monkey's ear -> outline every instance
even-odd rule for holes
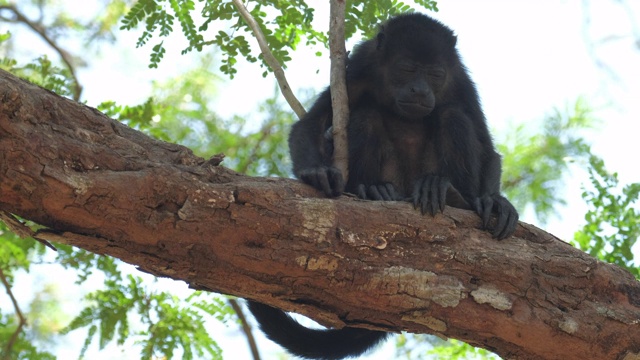
[[[452,35],[451,38],[451,47],[455,47],[457,43],[457,35]]]

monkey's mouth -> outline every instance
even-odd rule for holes
[[[433,109],[433,107],[416,101],[397,101],[397,107],[399,111],[400,115],[411,118],[421,118],[428,115]]]

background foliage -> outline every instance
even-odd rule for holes
[[[98,84],[80,84],[75,74],[77,67],[87,65],[92,57],[69,54],[62,46],[66,41],[81,41],[89,49],[113,42],[117,31],[132,31],[139,35],[136,46],[150,46],[149,67],[157,67],[167,52],[163,41],[170,36],[185,36],[187,45],[182,52],[205,51],[198,63],[174,77],[154,84],[151,96],[139,105],[121,105],[107,99],[95,106],[109,116],[159,139],[186,145],[204,158],[221,152],[227,156],[223,165],[246,174],[264,176],[291,176],[286,141],[289,127],[294,120],[292,112],[283,106],[275,86],[273,93],[249,119],[238,115],[227,118],[220,117],[211,105],[224,76],[232,78],[238,73],[238,61],[242,59],[263,67],[265,77],[269,71],[262,58],[251,45],[251,33],[229,1],[179,0],[102,1],[102,11],[93,18],[78,17],[53,0],[30,0],[17,3],[0,0],[0,20],[9,28],[22,25],[49,42],[62,59],[54,61],[43,55],[31,61],[16,60],[12,54],[16,46],[9,31],[0,34],[0,67],[63,96],[81,101],[83,87]],[[33,290],[32,302],[3,307],[0,311],[0,350],[4,359],[55,359],[50,349],[66,335],[82,331],[84,341],[77,355],[82,358],[92,342],[102,349],[111,344],[124,348],[134,346],[143,358],[222,358],[221,349],[204,325],[216,320],[234,328],[237,319],[225,296],[183,290],[180,296],[139,275],[116,260],[58,244],[55,254],[32,239],[20,239],[0,223],[0,274],[9,293],[19,290],[16,275],[53,263],[70,271],[79,288],[89,280],[103,284],[99,288],[86,292],[79,308],[71,312],[58,306],[59,295],[48,280]],[[598,126],[585,99],[577,99],[574,105],[564,110],[557,109],[542,121],[542,127],[519,125],[507,130],[499,147],[504,157],[503,189],[522,213],[530,213],[542,223],[557,215],[558,207],[564,203],[563,188],[572,166],[587,169],[591,182],[584,185],[583,198],[589,205],[583,228],[575,233],[575,245],[601,259],[625,267],[640,278],[632,249],[640,232],[640,217],[636,209],[640,184],[621,185],[616,174],[608,173],[602,160],[592,153],[583,132]],[[277,1],[256,1],[248,2],[251,13],[258,20],[277,59],[286,66],[297,47],[318,44],[327,45],[327,33],[315,30],[313,8],[301,0]],[[403,334],[397,338],[397,358],[492,358],[489,352],[456,342],[445,342],[435,337]],[[389,0],[348,1],[346,20],[347,37],[372,35],[380,19],[411,9],[402,2]],[[417,1],[416,5],[437,11],[435,1]],[[18,310],[27,318],[27,326],[19,328]],[[210,56],[209,46],[218,50]],[[206,32],[211,27],[220,28],[214,32]]]

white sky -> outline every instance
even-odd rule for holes
[[[579,96],[583,96],[601,121],[601,128],[586,135],[596,153],[603,157],[609,170],[618,172],[622,183],[640,182],[640,172],[636,158],[640,113],[640,47],[634,43],[633,30],[639,35],[640,18],[633,25],[625,8],[616,1],[541,0],[533,1],[468,0],[464,1],[442,0],[439,4],[440,12],[433,15],[455,30],[458,36],[458,47],[481,95],[487,118],[497,140],[501,139],[502,129],[520,123],[535,125],[555,108],[571,107]],[[92,67],[79,72],[80,80],[85,86],[84,98],[91,106],[108,99],[123,104],[138,104],[149,95],[152,80],[174,75],[193,63],[193,56],[179,56],[184,43],[177,32],[167,43],[167,54],[159,69],[147,69],[150,47],[135,49],[136,33],[121,34],[117,50],[104,48],[101,59],[91,59]],[[273,77],[261,78],[262,70],[255,64],[241,65],[235,80],[220,85],[217,111],[224,116],[251,114],[251,107],[272,94],[274,83]],[[319,90],[328,85],[328,59],[314,57],[315,49],[303,49],[295,53],[286,73],[294,92],[311,88]],[[562,218],[551,221],[545,228],[561,238],[570,239],[581,224],[585,208],[580,197],[580,185],[587,180],[584,171],[575,170],[565,188],[568,205],[562,212]],[[212,325],[228,359],[250,359],[244,338],[235,327],[225,328]],[[40,288],[42,279],[50,279],[51,271],[57,271],[59,279],[70,278],[62,288],[73,288],[74,276],[46,266],[43,272],[36,271],[19,279],[24,286],[16,291],[25,305],[31,297],[31,288]],[[56,350],[60,359],[76,358],[79,353],[81,337],[74,336]],[[109,351],[91,351],[88,359],[138,358],[137,350],[125,355],[111,347]],[[596,43],[595,55],[618,75],[618,82],[598,68],[585,43],[586,37]],[[389,359],[394,350],[392,340],[380,351],[374,353],[371,359]],[[70,313],[76,312],[78,293],[61,295]],[[35,56],[47,51],[43,42],[33,40],[30,52]],[[178,292],[187,288],[184,284],[163,279],[160,284],[165,284]],[[84,10],[85,0],[67,1],[71,9]],[[640,1],[628,1],[633,15],[640,16]],[[261,350],[279,352],[278,348],[262,340]],[[318,9],[316,17],[322,26],[327,9]],[[328,2],[310,0],[309,3],[328,8]],[[590,27],[584,28],[585,14],[590,17]],[[273,354],[263,353],[265,359],[273,358]],[[0,296],[0,304],[5,308],[5,299]],[[525,213],[524,221],[533,222]]]

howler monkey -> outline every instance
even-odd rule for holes
[[[504,239],[515,231],[519,215],[511,203],[500,194],[501,160],[494,147],[475,87],[466,70],[455,47],[457,38],[448,27],[423,14],[411,13],[394,17],[381,27],[379,34],[373,39],[360,43],[350,55],[347,64],[347,80],[350,114],[348,129],[349,153],[349,178],[345,185],[341,174],[332,164],[332,146],[330,131],[332,124],[330,89],[323,91],[306,116],[293,126],[289,139],[294,174],[299,178],[330,196],[338,196],[344,191],[357,194],[360,198],[376,200],[408,200],[424,213],[434,214],[444,210],[445,204],[475,210],[481,218],[484,227],[488,229],[492,212],[497,218],[490,231],[495,238]],[[308,358],[331,359],[360,355],[386,338],[388,333],[354,328],[316,330],[304,328],[282,311],[250,301],[249,306],[266,335],[295,355]]]

